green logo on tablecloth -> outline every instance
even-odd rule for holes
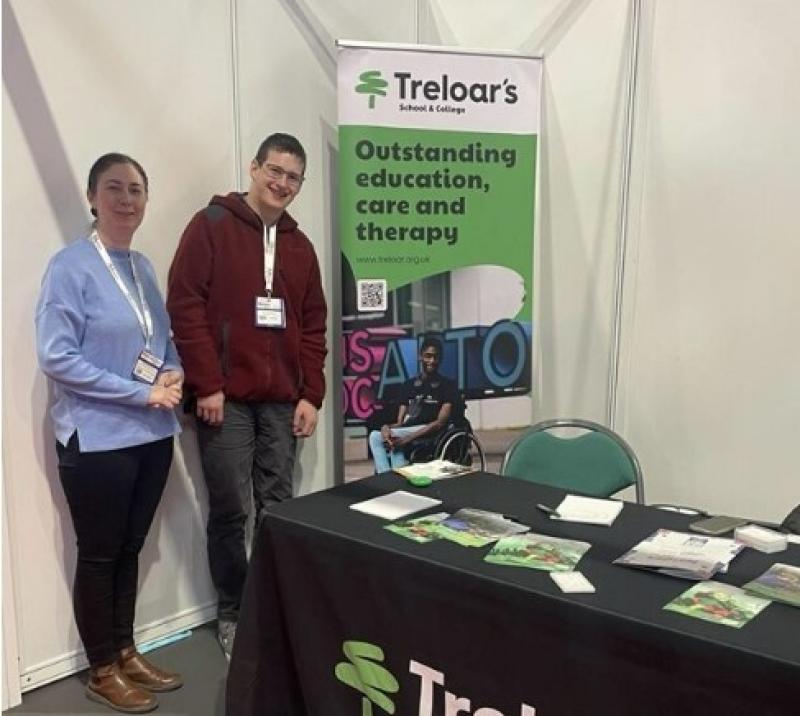
[[[388,86],[388,82],[382,78],[380,70],[364,71],[359,76],[360,83],[355,86],[355,92],[369,95],[369,108],[374,109],[376,95],[385,96],[387,93],[385,88]]]
[[[384,652],[380,647],[366,642],[356,641],[345,641],[342,646],[343,652],[348,661],[341,662],[335,666],[335,675],[339,680],[363,694],[361,716],[373,716],[372,704],[376,704],[388,714],[395,714],[395,705],[385,694],[393,694],[398,692],[399,686],[397,679],[379,663],[384,661]]]

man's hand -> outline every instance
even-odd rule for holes
[[[382,439],[384,443],[389,449],[393,448],[396,439],[392,433],[391,428],[387,425],[383,425],[380,430]]]
[[[155,408],[173,409],[181,402],[182,392],[180,385],[175,385],[167,386],[156,384],[151,388],[148,398],[148,406]]]
[[[318,412],[315,406],[305,399],[300,399],[294,412],[292,429],[295,436],[300,437],[310,437],[314,432],[318,418]]]
[[[399,449],[412,442],[413,436],[406,435],[401,437],[394,437],[392,444],[392,449],[395,450]]]
[[[225,396],[222,391],[218,391],[210,395],[202,397],[198,397],[196,403],[196,413],[197,417],[212,426],[217,426],[222,424],[224,415],[224,408]]]

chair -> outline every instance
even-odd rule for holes
[[[635,486],[636,502],[644,505],[644,491],[641,467],[633,450],[623,438],[605,426],[584,419],[553,419],[537,423],[511,444],[505,453],[499,474],[559,487],[597,497],[608,497],[631,485]],[[561,437],[549,432],[557,428],[580,428],[583,432],[577,436]]]
[[[479,460],[480,470],[485,471],[486,467],[485,453],[469,421],[466,417],[466,402],[462,393],[458,402],[454,404],[448,424],[445,428],[434,436],[422,438],[411,443],[406,451],[406,455],[410,462],[424,462],[436,459],[441,459],[463,465],[472,465],[475,460]]]

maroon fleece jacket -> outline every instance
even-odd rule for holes
[[[186,390],[203,397],[222,390],[228,399],[259,402],[295,402],[302,397],[320,408],[325,393],[324,360],[326,353],[325,333],[327,308],[321,286],[319,265],[312,245],[289,214],[284,211],[277,224],[276,262],[272,294],[285,300],[286,329],[255,327],[255,298],[264,295],[264,274],[263,231],[261,219],[245,202],[242,194],[232,193],[225,196],[214,196],[207,207],[194,216],[184,231],[169,272],[167,305],[175,340],[183,365]]]

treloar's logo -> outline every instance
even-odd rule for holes
[[[395,714],[395,703],[385,695],[399,693],[400,687],[397,678],[382,665],[384,654],[382,648],[368,642],[348,640],[343,642],[342,649],[347,660],[337,664],[334,671],[336,678],[362,694],[361,716],[373,716],[373,703],[389,714]],[[434,704],[438,685],[443,691],[445,714],[462,714],[474,716],[505,716],[501,711],[488,706],[474,707],[470,698],[459,695],[444,689],[446,681],[445,674],[423,663],[410,659],[408,671],[419,679],[418,716],[434,716]],[[536,708],[525,703],[520,703],[519,716],[536,716]]]
[[[388,82],[384,80],[379,70],[372,70],[363,72],[359,76],[359,82],[354,89],[359,94],[368,94],[369,108],[374,110],[375,104],[375,99],[377,95],[386,96],[386,89]]]
[[[493,104],[501,100],[507,104],[515,104],[518,100],[518,87],[505,78],[501,81],[491,82],[467,82],[453,79],[445,72],[435,79],[431,78],[422,79],[416,78],[409,72],[395,72],[394,76],[399,82],[399,99],[404,100],[448,101],[459,103],[468,101],[479,104]]]
[[[418,78],[406,71],[394,72],[392,76],[396,82],[396,95],[399,100],[410,102],[441,102],[459,105],[470,103],[475,104],[494,104],[501,101],[509,105],[517,104],[519,97],[519,88],[507,78],[493,82],[474,82],[455,80],[445,72],[436,78]],[[368,107],[374,109],[377,96],[386,97],[389,82],[384,79],[380,70],[368,70],[359,74],[359,81],[354,87],[356,93],[368,95]],[[465,110],[458,109],[459,113]]]
[[[384,661],[384,653],[381,648],[368,642],[356,641],[344,641],[341,647],[347,660],[336,665],[335,672],[337,679],[363,694],[361,716],[373,716],[372,704],[376,704],[388,714],[394,714],[395,706],[385,693],[393,694],[398,692],[399,686],[397,679],[379,663]]]

